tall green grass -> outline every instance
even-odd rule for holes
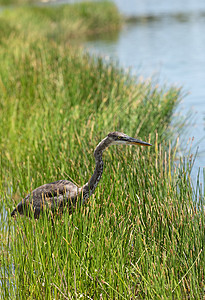
[[[26,40],[12,29],[9,37],[3,37],[0,52],[0,195],[0,294],[2,299],[185,299],[202,299],[204,294],[204,200],[202,192],[194,198],[190,177],[190,158],[179,161],[177,154],[180,144],[174,139],[176,129],[171,121],[175,108],[181,97],[180,88],[159,88],[151,82],[142,82],[126,73],[113,63],[105,64],[102,59],[92,57],[77,48],[68,46],[63,39],[62,43],[42,37],[38,40],[29,36]],[[152,143],[152,148],[121,147],[110,147],[104,154],[105,167],[103,176],[96,191],[85,206],[78,208],[70,217],[66,209],[62,217],[56,216],[53,222],[43,213],[38,221],[24,217],[11,218],[10,214],[14,206],[30,191],[40,185],[60,179],[71,179],[81,185],[87,182],[94,169],[94,161],[93,152],[97,144],[109,131],[118,130]]]
[[[3,11],[0,16],[0,42],[3,36],[7,39],[9,34],[17,36],[26,40],[45,38],[45,37],[59,42],[71,42],[71,39],[80,39],[81,41],[87,37],[108,32],[117,32],[122,24],[122,19],[115,5],[110,2],[103,1],[96,4],[91,2],[69,5],[49,6],[42,7],[38,6],[24,6],[14,9],[8,9]]]

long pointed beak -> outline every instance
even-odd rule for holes
[[[151,146],[153,145],[146,142],[133,138],[129,137],[128,139],[128,143],[132,145],[136,145],[147,146]]]

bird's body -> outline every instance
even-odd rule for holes
[[[69,203],[69,209],[71,213],[74,206],[78,198],[82,197],[81,192],[82,189],[78,188],[75,184],[67,180],[60,180],[58,181],[47,184],[42,185],[34,190],[23,199],[17,206],[12,213],[11,216],[15,215],[17,211],[21,214],[25,214],[30,215],[30,209],[32,209],[34,214],[34,218],[38,218],[43,208],[48,208],[52,211],[57,210],[62,211],[65,206]]]
[[[104,150],[111,145],[126,144],[132,145],[136,145],[151,146],[151,144],[132,138],[128,136],[123,133],[117,132],[112,132],[98,144],[94,152],[94,155],[96,164],[94,172],[91,178],[86,184],[79,188],[73,183],[67,180],[61,180],[47,184],[42,185],[34,190],[23,199],[12,212],[10,216],[14,216],[17,212],[21,214],[30,215],[30,213],[34,213],[34,218],[39,218],[40,212],[44,209],[49,209],[53,212],[57,210],[62,211],[66,205],[69,209],[70,214],[76,206],[77,200],[81,206],[91,195],[92,195],[100,180],[103,172],[103,164],[102,155]]]

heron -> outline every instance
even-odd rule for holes
[[[22,200],[11,213],[11,216],[14,216],[18,213],[22,215],[30,216],[31,213],[34,214],[34,218],[38,219],[41,212],[45,209],[49,209],[53,213],[58,209],[62,212],[67,205],[70,215],[72,212],[74,208],[75,210],[78,199],[81,206],[86,202],[86,201],[94,192],[102,176],[103,172],[103,161],[102,156],[105,149],[112,145],[131,145],[152,146],[151,144],[129,136],[121,132],[110,132],[97,146],[94,151],[95,165],[95,169],[93,174],[86,184],[81,187],[76,186],[73,182],[66,180],[60,180],[40,186],[35,189]]]

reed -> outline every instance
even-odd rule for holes
[[[0,41],[3,36],[7,39],[9,34],[17,36],[21,39],[28,40],[38,40],[42,38],[46,38],[59,43],[73,43],[73,40],[82,40],[92,36],[108,33],[117,34],[118,30],[122,26],[123,20],[118,10],[114,4],[110,2],[104,1],[105,2],[94,3],[90,2],[80,3],[69,5],[43,6],[20,6],[13,9],[5,9],[0,16]]]
[[[202,299],[204,291],[204,272],[205,264],[204,249],[204,196],[199,187],[197,194],[192,189],[190,177],[191,154],[186,160],[177,158],[181,143],[175,138],[177,122],[171,122],[174,110],[182,95],[180,90],[174,87],[161,89],[149,81],[142,81],[129,75],[112,62],[106,63],[100,58],[90,56],[78,48],[43,37],[38,40],[28,36],[27,41],[11,30],[10,36],[1,40],[0,59],[0,198],[0,294],[2,299],[157,299],[184,299],[189,298]],[[91,176],[94,166],[93,152],[96,145],[107,133],[114,130],[122,131],[132,136],[136,136],[153,144],[149,149],[132,147],[110,147],[104,154],[105,167],[103,176],[95,193],[83,207],[79,208],[70,216],[67,209],[61,217],[55,216],[53,224],[47,214],[43,213],[38,221],[24,217],[10,218],[10,212],[19,200],[37,186],[60,179],[71,179],[81,185]]]

